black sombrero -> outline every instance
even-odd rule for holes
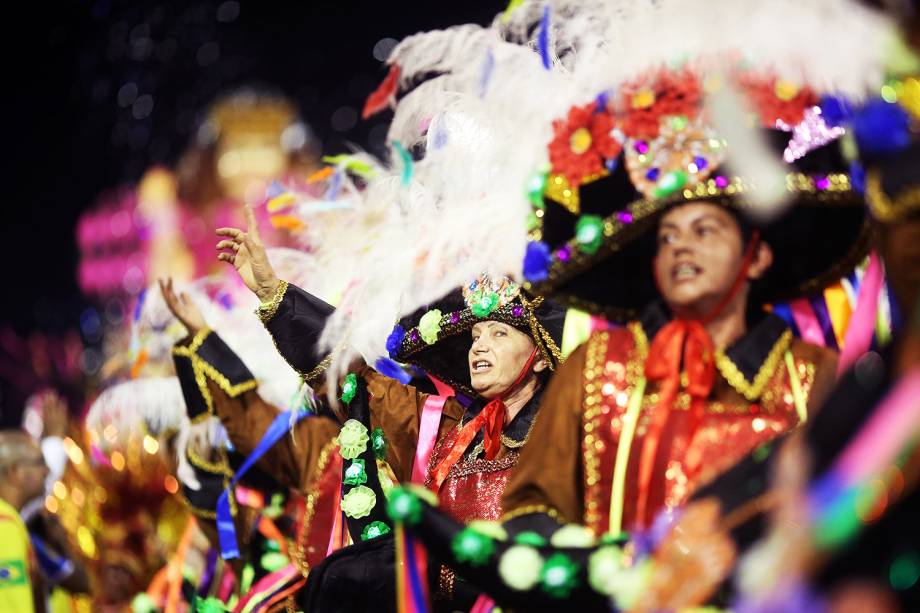
[[[499,321],[515,327],[531,337],[552,370],[563,360],[560,348],[566,309],[552,301],[530,296],[517,284],[505,278],[496,279],[483,275],[466,287],[455,290],[436,303],[405,318],[396,325],[387,342],[390,357],[397,361],[414,365],[458,390],[476,396],[470,381],[468,358],[471,341],[469,332],[477,322],[489,320]]]
[[[549,295],[564,303],[617,320],[628,320],[658,296],[651,269],[655,246],[655,228],[661,215],[673,206],[693,201],[711,202],[736,211],[774,248],[774,263],[764,278],[758,281],[756,299],[767,303],[810,294],[841,276],[858,263],[868,250],[869,232],[863,197],[854,187],[836,141],[831,138],[789,162],[791,133],[773,128],[763,130],[767,141],[788,167],[785,188],[791,195],[792,204],[770,222],[758,222],[744,214],[753,207],[745,195],[757,189],[751,182],[727,172],[724,164],[732,158],[730,149],[699,116],[674,122],[672,117],[662,115],[660,128],[653,138],[618,135],[624,144],[614,158],[605,160],[603,168],[573,188],[562,174],[548,174],[537,212],[538,223],[532,234],[525,266],[526,288],[540,295]]]

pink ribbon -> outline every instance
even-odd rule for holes
[[[419,432],[415,458],[412,469],[411,481],[422,486],[427,475],[427,469],[437,438],[444,405],[448,397],[447,395],[431,395],[425,401],[420,418]],[[436,383],[439,393],[443,389]]]
[[[483,594],[478,597],[470,611],[470,613],[491,613],[495,607],[495,602],[491,598],[484,594]]]
[[[856,307],[850,320],[843,347],[840,356],[837,373],[838,377],[850,367],[869,349],[875,329],[879,300],[881,293],[884,275],[881,261],[877,254],[874,250],[870,255],[869,263],[859,289]]]
[[[796,324],[801,334],[802,340],[811,344],[821,346],[825,346],[826,344],[822,328],[809,301],[805,297],[788,303]]]

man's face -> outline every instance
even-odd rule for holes
[[[488,400],[496,397],[506,390],[514,383],[531,354],[535,345],[530,337],[512,326],[496,321],[482,321],[472,327],[472,345],[468,354],[472,387],[479,395]],[[547,365],[540,359],[534,361],[533,370],[537,372],[542,371]]]
[[[730,213],[718,205],[700,202],[693,202],[672,209],[663,215],[659,224],[657,253],[654,263],[659,289],[670,310],[681,315],[700,318],[708,315],[731,289],[741,269],[744,249],[743,240],[738,223]]]
[[[22,459],[12,470],[25,499],[29,500],[43,495],[45,488],[45,480],[48,474],[48,469],[41,451],[37,444],[31,441]]]

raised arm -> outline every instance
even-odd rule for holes
[[[327,319],[335,311],[332,306],[306,292],[279,279],[271,265],[257,228],[252,209],[246,206],[247,230],[228,227],[217,229],[217,234],[225,238],[217,243],[218,258],[233,265],[243,282],[259,299],[261,303],[257,313],[271,335],[281,355],[309,383],[313,384],[323,372],[326,363],[317,348],[320,335]]]
[[[173,351],[176,368],[193,424],[193,436],[197,429],[207,428],[208,416],[217,416],[224,426],[233,445],[244,455],[250,454],[279,413],[279,409],[263,400],[257,393],[257,383],[252,374],[242,361],[218,335],[207,327],[197,307],[183,294],[177,295],[168,281],[160,286],[170,309],[189,331],[191,335],[176,345]],[[325,417],[313,417],[299,421],[292,435],[283,437],[263,456],[258,465],[276,476],[283,484],[305,490],[310,488],[323,450],[337,434],[339,427],[335,421]]]

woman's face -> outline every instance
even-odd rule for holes
[[[472,329],[472,343],[468,356],[472,387],[479,395],[488,400],[498,396],[509,388],[516,380],[534,349],[534,343],[528,335],[507,324],[492,320],[476,323]],[[546,366],[544,360],[540,359],[534,361],[533,372],[541,372]]]
[[[702,318],[711,313],[733,286],[742,266],[744,244],[740,227],[733,215],[718,205],[701,202],[692,202],[673,208],[662,216],[657,235],[658,242],[654,268],[660,292],[671,311],[686,317]],[[756,257],[749,269],[749,277],[760,276],[769,264],[761,268]]]

